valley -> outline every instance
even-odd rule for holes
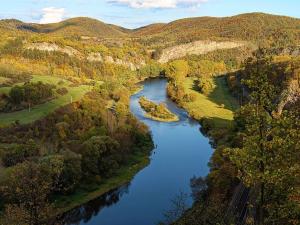
[[[299,203],[300,105],[300,19],[261,13],[246,13],[228,17],[200,17],[181,19],[166,23],[153,24],[135,29],[128,29],[86,17],[70,18],[57,23],[41,24],[24,22],[14,19],[0,20],[0,126],[0,225],[51,225],[94,224],[117,225],[199,225],[218,224],[297,225],[300,213]]]

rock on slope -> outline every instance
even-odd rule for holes
[[[162,51],[162,54],[159,60],[160,63],[165,63],[169,61],[174,59],[183,57],[187,55],[196,54],[194,55],[204,54],[213,51],[221,49],[229,49],[241,47],[247,44],[245,42],[223,41],[224,42],[208,41],[196,41],[189,43],[175,46],[167,48]]]

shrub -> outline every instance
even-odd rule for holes
[[[68,89],[64,87],[62,88],[60,88],[56,90],[57,93],[61,95],[66,95],[68,93]]]
[[[9,98],[11,103],[16,105],[20,105],[23,101],[28,102],[34,104],[38,104],[47,99],[53,96],[53,90],[54,86],[49,84],[45,84],[41,82],[34,83],[30,82],[31,83],[26,83],[22,86],[16,86],[12,87],[9,93]]]
[[[21,144],[8,149],[2,154],[2,161],[4,166],[8,167],[16,165],[16,164],[24,162],[27,158],[33,157],[39,155],[39,149],[38,147],[33,140],[30,139],[26,144]]]
[[[212,79],[210,78],[200,78],[198,82],[198,86],[200,90],[200,91],[202,94],[207,95],[211,93],[214,87],[214,84]]]

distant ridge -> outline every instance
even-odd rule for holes
[[[68,36],[75,35],[81,36],[104,37],[122,37],[126,36],[126,28],[119,27],[114,25],[106,24],[98,20],[85,17],[78,17],[70,19],[58,23],[46,24],[42,24],[24,23],[17,25],[17,29],[31,32],[40,33],[44,33],[51,34]]]
[[[98,20],[85,17],[79,17],[66,20],[58,23],[46,24],[23,23],[22,21],[12,19],[6,20],[0,20],[0,29],[14,30],[52,35],[69,36],[75,35],[80,36],[88,36],[102,38],[114,38],[133,37],[151,40],[151,42],[178,43],[186,43],[197,40],[207,40],[211,39],[218,40],[238,40],[253,41],[263,39],[267,39],[271,36],[279,36],[292,39],[300,39],[300,19],[284,16],[280,16],[262,13],[247,13],[229,17],[200,17],[180,19],[166,24],[164,23],[151,24],[137,29],[128,29],[118,26],[104,23]]]
[[[139,36],[160,37],[166,40],[173,41],[179,40],[182,42],[188,42],[194,40],[202,39],[202,40],[214,38],[215,39],[221,38],[243,40],[256,40],[267,37],[273,32],[285,32],[295,36],[295,38],[299,38],[300,30],[300,19],[284,16],[280,16],[262,13],[247,13],[229,17],[200,17],[180,19],[166,24],[149,25],[135,30],[134,35]]]

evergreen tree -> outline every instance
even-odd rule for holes
[[[239,149],[230,149],[229,152],[231,160],[236,166],[238,170],[238,176],[245,185],[252,188],[252,192],[255,196],[256,216],[258,224],[284,224],[293,224],[293,218],[296,218],[298,213],[294,210],[292,210],[295,205],[291,200],[299,173],[299,132],[297,132],[299,125],[296,118],[292,113],[284,114],[279,118],[273,118],[272,113],[275,108],[276,89],[268,80],[268,69],[270,60],[262,54],[257,54],[254,59],[250,60],[246,66],[249,66],[251,60],[252,72],[249,79],[244,82],[252,92],[250,102],[246,105],[237,113],[236,118],[243,125],[240,131],[243,137],[243,146]]]

